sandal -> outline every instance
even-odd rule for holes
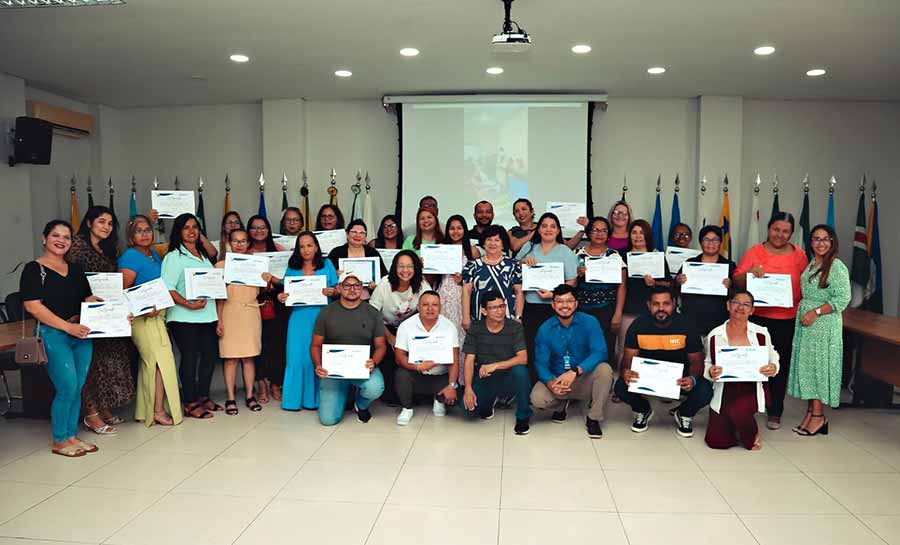
[[[124,419],[116,415],[114,415],[108,419],[103,419],[108,425],[113,426],[122,424],[126,421]]]
[[[98,416],[98,412],[93,414],[87,415],[83,418],[83,423],[87,430],[99,435],[113,435],[117,433],[117,429],[110,425],[105,423],[101,426],[95,427],[91,426],[88,421],[88,418]]]
[[[58,455],[71,458],[84,456],[88,453],[78,445],[74,445],[69,445],[60,449],[51,449],[51,453]]]
[[[829,424],[824,414],[811,414],[811,418],[822,418],[824,422],[815,432],[810,432],[809,429],[801,428],[797,433],[802,436],[809,437],[817,435],[828,435],[829,431]]]
[[[238,410],[235,400],[226,400],[225,405],[225,413],[232,416],[237,415],[239,411]]]
[[[804,429],[801,422],[801,424],[796,426],[791,430],[795,433],[800,433],[800,430]],[[806,411],[806,416],[811,416],[811,410]],[[806,417],[804,417],[804,420],[806,420]]]
[[[163,412],[161,413],[154,413],[153,419],[151,425],[158,424],[164,426],[174,426],[174,421],[167,413]]]
[[[74,445],[79,447],[87,453],[93,453],[98,451],[99,447],[94,444],[88,443],[76,438],[77,443],[78,444]]]
[[[204,408],[202,405],[194,403],[195,404],[189,404],[184,406],[184,416],[189,417],[200,419],[206,419],[213,418],[213,413]]]
[[[206,409],[206,410],[214,412],[220,412],[224,410],[222,406],[216,403],[208,397],[201,399],[198,404]]]
[[[261,406],[255,397],[250,398],[246,399],[245,404],[250,410],[254,412],[258,412],[262,410]]]

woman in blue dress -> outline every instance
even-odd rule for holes
[[[295,411],[302,409],[316,410],[319,405],[319,381],[314,372],[314,366],[310,357],[310,348],[314,324],[322,306],[310,305],[294,307],[289,318],[286,351],[286,365],[282,396],[282,409]],[[326,276],[326,286],[323,290],[323,294],[329,297],[333,296],[338,279],[335,269],[329,260],[323,258],[319,244],[312,232],[304,231],[298,237],[284,277],[321,275]],[[282,292],[277,296],[282,303],[287,299],[287,294]]]

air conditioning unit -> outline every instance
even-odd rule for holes
[[[26,104],[29,116],[47,121],[52,124],[55,133],[74,138],[79,138],[91,136],[93,128],[93,118],[91,115],[66,109],[37,101],[26,101]]]

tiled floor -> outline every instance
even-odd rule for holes
[[[501,410],[493,421],[466,422],[457,414],[437,419],[423,406],[407,428],[394,425],[396,410],[377,404],[370,424],[359,424],[352,414],[336,428],[321,428],[314,413],[284,413],[270,404],[259,414],[243,409],[236,418],[220,413],[211,421],[186,420],[179,428],[166,428],[127,424],[116,437],[96,437],[101,452],[73,460],[51,455],[47,446],[48,424],[40,421],[0,420],[0,545],[36,545],[46,543],[107,543],[116,545],[207,544],[450,545],[605,544],[900,545],[900,412],[846,409],[831,412],[831,435],[802,439],[788,430],[803,413],[803,404],[789,399],[785,430],[763,432],[764,448],[759,452],[710,450],[703,444],[706,411],[697,418],[695,438],[685,440],[675,435],[665,405],[656,404],[657,416],[647,434],[630,433],[630,412],[623,405],[610,405],[602,441],[586,438],[581,410],[574,407],[566,424],[552,424],[547,414],[536,416],[530,436],[513,436],[514,414]]]

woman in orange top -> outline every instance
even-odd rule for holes
[[[749,319],[754,323],[767,328],[771,336],[773,346],[779,355],[781,366],[777,374],[769,382],[771,397],[767,408],[768,416],[767,428],[775,430],[780,428],[790,364],[796,316],[801,295],[800,277],[808,263],[805,251],[789,242],[794,230],[795,223],[793,215],[786,212],[780,212],[773,215],[768,224],[768,233],[767,240],[748,249],[738,264],[734,274],[734,284],[741,289],[746,289],[746,277],[748,273],[760,278],[768,274],[791,274],[793,302],[792,307],[756,307],[754,315]]]

